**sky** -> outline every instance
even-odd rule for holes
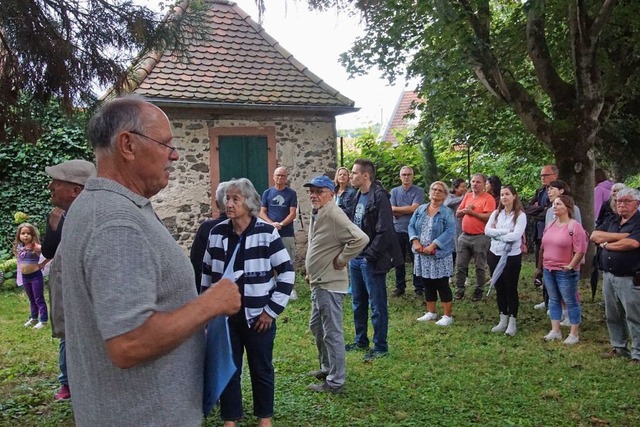
[[[369,75],[351,79],[338,60],[339,55],[348,50],[357,36],[363,33],[363,27],[356,18],[351,18],[343,14],[338,15],[335,11],[319,12],[308,11],[306,0],[266,0],[267,9],[262,20],[262,27],[298,60],[340,93],[355,101],[355,106],[360,108],[359,112],[337,116],[337,130],[358,128],[380,123],[385,126],[404,88],[404,82],[400,82],[391,87],[386,80],[380,78],[380,73],[373,69]],[[258,13],[254,0],[233,0],[258,23]]]

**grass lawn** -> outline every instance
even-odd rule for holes
[[[582,285],[583,319],[579,344],[569,348],[560,342],[544,343],[542,337],[550,328],[545,312],[533,310],[533,304],[540,302],[540,291],[532,286],[530,261],[522,271],[520,287],[521,306],[516,337],[490,333],[498,318],[494,293],[482,302],[474,303],[468,298],[454,304],[454,324],[447,328],[415,321],[423,312],[421,303],[410,296],[389,299],[389,355],[372,363],[363,363],[361,353],[347,353],[348,378],[345,393],[338,395],[315,394],[305,389],[312,379],[304,374],[317,368],[316,347],[307,326],[309,313],[309,292],[306,285],[299,284],[299,301],[291,302],[279,319],[274,362],[276,369],[276,390],[274,426],[640,426],[640,367],[623,360],[603,360],[599,354],[609,349],[600,291],[592,303],[587,283]],[[0,426],[73,426],[71,403],[53,403],[53,395],[57,387],[57,340],[53,340],[48,329],[37,331],[21,326],[28,318],[28,301],[20,291],[4,290],[0,292]],[[352,342],[354,334],[350,303],[347,298],[344,319],[346,343]],[[245,412],[252,414],[249,380],[245,374]],[[204,423],[208,426],[222,425],[215,411]],[[241,426],[255,425],[256,420],[249,415]],[[392,272],[388,277],[389,295],[392,288]]]

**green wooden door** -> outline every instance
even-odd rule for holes
[[[254,185],[259,195],[268,188],[269,182],[268,169],[268,144],[266,136],[220,136],[218,145],[219,149],[219,154],[220,182],[227,181],[233,178],[248,178]]]

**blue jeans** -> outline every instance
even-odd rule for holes
[[[369,340],[367,334],[369,304],[371,308],[371,321],[374,329],[373,340],[374,346],[373,350],[384,352],[388,351],[387,337],[388,329],[388,313],[387,304],[386,273],[374,273],[374,265],[363,258],[358,258],[350,261],[350,268],[352,288],[352,301],[355,330],[355,342],[361,347],[369,347]]]
[[[243,418],[243,403],[241,387],[241,380],[244,350],[246,350],[252,389],[254,415],[259,418],[268,418],[273,416],[275,383],[274,379],[273,354],[273,349],[276,332],[276,320],[274,319],[270,329],[260,333],[248,327],[244,312],[242,308],[239,313],[229,317],[229,328],[233,357],[235,364],[238,368],[220,398],[220,408],[221,418],[226,421],[234,421]]]
[[[59,339],[59,358],[58,358],[60,373],[58,376],[58,380],[61,385],[68,385],[67,367],[66,360],[66,342],[64,338]]]
[[[551,320],[561,320],[562,313],[561,300],[565,302],[567,309],[570,322],[573,326],[581,323],[581,308],[577,298],[577,291],[579,276],[579,271],[549,270],[544,268],[543,273],[545,286],[549,295],[549,308]]]

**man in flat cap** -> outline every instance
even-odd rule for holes
[[[334,197],[335,188],[332,180],[325,176],[317,176],[303,186],[309,188],[308,192],[313,209],[308,235],[308,249],[305,262],[308,281],[311,287],[311,300],[312,310],[309,324],[317,345],[319,356],[320,369],[309,374],[324,382],[309,385],[307,389],[318,392],[336,393],[341,391],[346,379],[346,363],[343,330],[343,300],[347,292],[348,278],[346,267],[351,259],[355,258],[369,242],[369,238],[358,226],[351,222],[342,209],[335,204]]]
[[[45,258],[54,260],[51,265],[49,278],[52,336],[59,339],[59,350],[58,359],[60,372],[58,376],[60,387],[54,397],[55,401],[63,401],[72,398],[68,382],[66,360],[66,348],[62,294],[62,280],[60,268],[60,262],[55,256],[60,242],[64,220],[68,210],[83,189],[88,178],[97,174],[94,164],[85,160],[76,159],[63,162],[57,165],[45,168],[46,172],[52,179],[48,187],[51,192],[51,202],[54,207],[48,215],[45,235],[42,244],[42,254]]]

